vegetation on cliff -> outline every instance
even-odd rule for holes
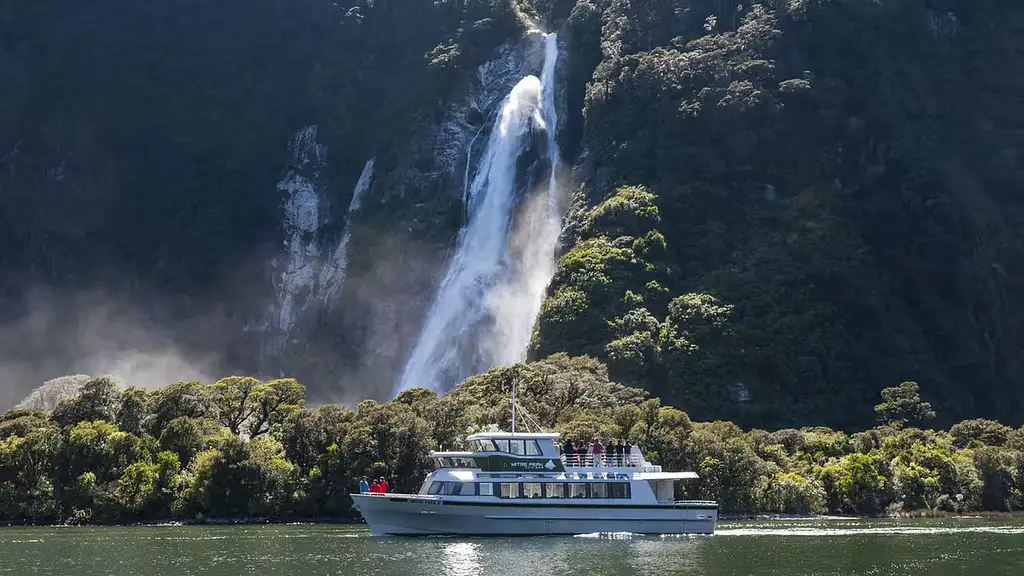
[[[693,422],[685,412],[662,404],[642,390],[609,382],[606,368],[596,359],[558,354],[541,361],[498,369],[467,379],[443,398],[423,389],[408,390],[389,403],[363,402],[354,411],[338,405],[304,408],[303,386],[290,378],[263,382],[247,377],[229,377],[212,384],[179,381],[159,390],[121,389],[108,378],[91,379],[77,396],[63,400],[53,411],[13,410],[0,416],[0,522],[126,522],[197,518],[342,519],[354,516],[349,496],[362,476],[386,476],[393,491],[414,492],[430,468],[429,449],[461,447],[467,433],[495,423],[508,423],[511,380],[518,379],[519,400],[538,424],[578,439],[619,438],[641,445],[649,459],[673,469],[697,470],[701,479],[686,486],[682,496],[718,499],[724,512],[746,512],[883,514],[926,508],[953,512],[1024,509],[1024,428],[1015,430],[989,420],[968,420],[942,432],[913,427],[935,416],[912,382],[887,390],[877,409],[880,426],[852,435],[822,427],[745,432],[729,421]]]
[[[1024,92],[1019,51],[1024,41],[1024,11],[957,0],[793,0],[749,3],[736,0],[579,0],[566,20],[574,67],[592,64],[592,75],[573,68],[569,95],[585,96],[583,146],[587,152],[582,200],[591,208],[573,213],[571,225],[576,241],[559,265],[534,343],[535,359],[556,352],[594,355],[607,361],[613,380],[645,388],[702,419],[727,418],[751,426],[776,427],[822,424],[851,430],[867,425],[880,388],[911,378],[934,400],[942,424],[980,415],[1019,425],[1024,419],[1024,367],[1019,352],[1024,346],[1024,239],[1018,226],[1024,212],[1015,191],[1024,179],[1021,153],[1024,122],[1016,102]]]

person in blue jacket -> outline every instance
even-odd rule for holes
[[[369,486],[366,477],[361,477],[359,484],[359,489],[360,493],[369,493]]]

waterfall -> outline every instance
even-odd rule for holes
[[[560,232],[561,224],[561,215],[558,207],[559,203],[557,181],[557,172],[560,160],[557,144],[557,136],[558,118],[555,97],[556,66],[558,58],[558,52],[557,35],[553,33],[545,36],[545,57],[541,76],[543,116],[551,129],[547,130],[548,142],[548,158],[551,166],[549,179],[548,198],[549,215],[551,222],[556,224]]]
[[[262,328],[269,332],[263,343],[262,355],[267,358],[277,355],[283,350],[291,334],[309,313],[329,310],[342,290],[347,265],[347,252],[352,232],[352,219],[361,206],[361,198],[370,185],[373,174],[374,158],[367,161],[353,191],[353,195],[345,217],[343,238],[333,250],[328,251],[322,228],[327,210],[326,193],[321,174],[326,164],[326,147],[317,142],[317,126],[311,125],[299,131],[290,145],[293,155],[293,166],[278,185],[278,190],[284,194],[283,208],[284,257],[272,262],[279,274],[275,281],[276,299],[268,309]]]
[[[554,94],[558,53],[557,34],[545,34],[545,57],[540,79],[532,75],[525,76],[504,99],[474,177],[467,190],[468,221],[460,231],[457,246],[416,343],[398,383],[399,390],[420,386],[442,391],[473,373],[523,360],[543,294],[553,272],[555,250],[560,228],[556,171],[559,161],[556,143],[557,118]],[[533,194],[531,180],[521,173],[522,159],[536,148],[539,132],[545,135],[543,143],[551,173],[545,189]]]
[[[344,222],[344,231],[342,239],[333,252],[330,258],[324,265],[319,274],[318,283],[319,290],[317,292],[325,309],[329,309],[340,292],[345,279],[347,264],[347,252],[351,237],[353,216],[357,213],[361,206],[362,195],[369,189],[373,174],[375,159],[371,158],[366,163],[354,187],[352,196]]]
[[[323,218],[322,189],[320,174],[326,164],[327,148],[317,141],[318,126],[310,125],[298,131],[289,146],[293,156],[293,166],[276,188],[285,196],[282,204],[285,257],[277,266],[281,273],[275,284],[277,295],[275,306],[271,311],[272,319],[270,324],[276,330],[287,332],[293,328],[299,315],[308,303],[303,296],[314,283],[318,261],[321,255],[318,235]]]

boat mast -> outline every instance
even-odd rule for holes
[[[513,378],[512,385],[512,433],[515,434],[516,414],[516,380],[517,379]]]

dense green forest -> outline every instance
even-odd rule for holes
[[[745,432],[730,421],[693,422],[684,411],[665,405],[642,390],[609,382],[606,367],[592,358],[558,354],[541,361],[497,369],[468,379],[442,398],[424,389],[410,389],[386,404],[365,400],[353,411],[337,405],[304,408],[304,387],[291,378],[263,382],[247,377],[229,377],[212,384],[179,381],[159,390],[121,389],[109,378],[92,378],[78,395],[63,399],[53,411],[14,410],[0,416],[0,522],[127,522],[175,519],[352,519],[350,495],[361,476],[387,477],[394,492],[415,491],[430,468],[429,449],[461,447],[467,433],[510,419],[510,386],[516,378],[520,404],[539,424],[578,439],[623,439],[640,445],[649,459],[672,469],[697,470],[700,476],[681,496],[717,499],[725,512],[894,514],[925,509],[954,513],[984,510],[1007,511],[1024,509],[1024,428],[1015,430],[990,420],[967,420],[945,431],[918,428],[936,415],[912,381],[884,390],[876,410],[880,425],[852,435],[822,427]]]

